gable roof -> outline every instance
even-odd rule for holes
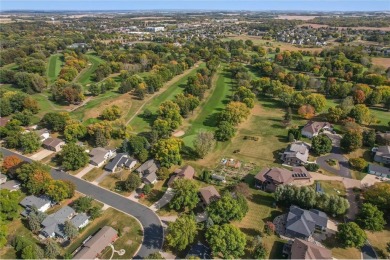
[[[127,158],[127,155],[124,153],[118,153],[114,158],[114,159],[109,162],[104,168],[108,170],[113,171],[116,166],[117,168],[117,166],[123,158]]]
[[[93,148],[90,152],[89,155],[93,157],[95,156],[99,156],[101,155],[105,156],[109,151],[104,148],[100,147],[95,147],[97,148]]]
[[[378,173],[389,175],[390,175],[390,168],[385,167],[375,164],[369,164],[369,171],[374,171]]]
[[[19,189],[21,184],[19,181],[15,180],[10,180],[0,185],[1,189],[5,189],[9,190],[13,191],[11,190]]]
[[[80,213],[74,217],[70,220],[72,224],[76,227],[78,227],[87,221],[89,218],[86,213]]]
[[[65,223],[65,221],[69,219],[72,215],[76,213],[72,208],[68,206],[64,206],[56,212],[48,216],[43,220],[41,224],[46,227],[55,224],[61,224]]]
[[[192,166],[188,165],[185,166],[176,170],[175,173],[182,178],[187,179],[193,179],[193,177],[195,174],[195,170]]]
[[[40,208],[45,205],[49,203],[50,205],[51,201],[48,197],[43,196],[39,197],[33,196],[35,195],[31,195],[26,197],[19,203],[24,207],[34,207],[34,206],[39,209]]]
[[[293,243],[291,249],[291,253],[290,258],[293,259],[332,259],[332,253],[330,250],[320,246],[314,243],[303,240],[296,238]]]
[[[293,167],[291,171],[284,168],[275,167],[271,168],[263,168],[254,178],[262,182],[267,181],[265,180],[270,179],[278,183],[287,184],[291,183],[292,182],[296,179],[304,179],[311,178],[311,176],[308,172],[304,167]]]
[[[136,169],[137,172],[143,174],[147,171],[149,173],[154,173],[158,170],[158,166],[156,161],[154,159],[150,159],[142,164],[141,166]]]
[[[210,204],[211,202],[220,198],[221,197],[219,193],[215,188],[214,186],[209,186],[207,187],[201,188],[199,191],[201,196],[203,200],[206,204]]]
[[[319,131],[325,127],[332,127],[332,125],[330,123],[326,122],[320,122],[310,121],[302,128],[302,132],[308,132],[312,134],[315,134],[319,132]]]
[[[105,248],[110,244],[117,235],[117,231],[113,229],[114,228],[108,226],[104,226],[103,228],[99,230],[96,234],[92,236],[92,238],[85,243],[83,248],[73,256],[73,259],[95,259],[98,254]]]
[[[375,155],[377,156],[386,157],[390,157],[390,146],[379,146],[377,150]]]
[[[293,205],[292,205],[289,212],[287,216],[286,232],[291,231],[300,234],[305,237],[309,237],[313,234],[316,225],[322,227],[327,227],[327,223],[328,219],[325,213],[317,210],[305,210]]]
[[[65,142],[64,141],[58,138],[54,138],[51,137],[47,138],[47,139],[43,141],[43,145],[55,148],[56,147],[61,144]]]

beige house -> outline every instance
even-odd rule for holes
[[[42,145],[45,149],[50,150],[55,152],[59,152],[65,144],[66,143],[62,140],[58,138],[51,138],[49,137],[43,141]]]

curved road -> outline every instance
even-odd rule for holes
[[[163,228],[159,217],[151,210],[149,208],[110,191],[106,190],[81,179],[79,179],[71,175],[52,169],[51,174],[54,179],[69,180],[75,184],[78,191],[84,194],[92,197],[108,205],[132,216],[139,220],[143,227],[144,232],[144,236],[142,244],[136,256],[134,256],[135,259],[144,258],[150,254],[161,250],[163,243]],[[15,155],[26,161],[31,162],[31,159],[3,148],[0,148],[0,152],[2,152],[4,156]]]

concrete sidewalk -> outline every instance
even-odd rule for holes
[[[82,178],[82,177],[93,169],[95,168],[95,166],[91,164],[89,164],[77,174],[75,176],[78,178]]]

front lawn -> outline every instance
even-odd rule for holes
[[[93,168],[93,169],[83,176],[82,179],[83,179],[90,182],[94,181],[95,179],[102,175],[104,171],[103,172],[102,168]]]

